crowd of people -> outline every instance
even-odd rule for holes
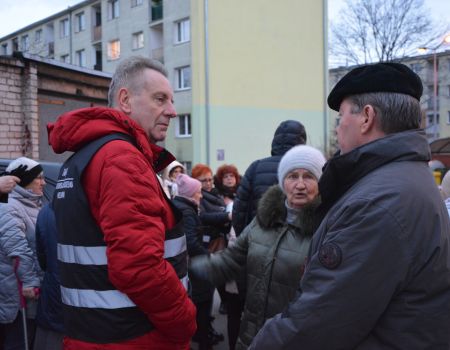
[[[269,157],[252,161],[242,177],[234,164],[223,164],[214,171],[208,164],[197,164],[190,170],[157,144],[165,139],[171,119],[176,117],[172,91],[165,69],[159,62],[139,56],[124,59],[113,76],[108,96],[108,107],[93,107],[67,112],[48,126],[49,142],[56,153],[75,152],[62,166],[52,202],[43,203],[44,173],[39,162],[22,156],[9,164],[0,180],[0,350],[87,349],[212,349],[226,337],[215,329],[212,310],[215,289],[220,296],[223,311],[227,316],[228,349],[450,349],[450,208],[450,171],[438,188],[428,167],[429,148],[424,132],[420,129],[422,84],[419,77],[402,63],[381,63],[357,67],[342,78],[328,96],[328,106],[339,112],[340,120],[336,130],[340,150],[328,160],[319,149],[308,145],[304,124],[294,120],[282,121],[275,130]]]

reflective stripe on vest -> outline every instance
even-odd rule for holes
[[[57,247],[58,251],[58,259],[63,262],[68,263],[74,263],[84,265],[107,265],[106,246],[87,247],[81,246],[66,245],[58,243]],[[177,238],[164,241],[164,259],[174,257],[184,252],[187,248],[186,238],[184,235]]]
[[[173,239],[165,240],[164,245],[164,258],[169,258],[174,257],[182,253],[187,249],[186,237],[184,234],[183,236]]]
[[[111,290],[105,291],[73,289],[61,286],[61,297],[64,304],[76,307],[109,309],[117,309],[131,307],[137,306],[123,293],[117,290]]]
[[[68,263],[74,263],[84,265],[107,265],[106,246],[87,247],[81,246],[66,245],[58,243],[57,247],[58,259],[63,262]]]

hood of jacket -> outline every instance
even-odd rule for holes
[[[319,192],[321,193],[322,205],[321,211],[329,209],[348,189],[360,179],[372,171],[390,162],[413,161],[427,162],[431,159],[430,150],[424,130],[410,130],[389,135],[361,146],[343,155],[337,154],[325,164],[322,176],[319,182]]]
[[[267,190],[258,203],[256,218],[261,228],[266,229],[270,229],[281,226],[286,224],[287,209],[285,204],[286,196],[282,191],[278,185],[274,185]],[[297,227],[308,236],[313,236],[315,225],[315,211],[321,201],[318,196],[313,202],[301,209],[294,224]]]
[[[281,123],[277,128],[275,132],[273,140],[272,139],[271,154],[273,156],[280,156],[285,154],[288,150],[297,145],[301,144],[305,144],[307,139],[306,132],[304,126],[300,122],[293,120],[288,120]]]
[[[59,154],[68,151],[75,152],[90,142],[107,135],[114,133],[122,133],[131,136],[134,140],[135,145],[146,158],[157,172],[163,169],[175,159],[168,151],[154,144],[150,143],[146,134],[142,128],[132,119],[120,111],[111,108],[101,107],[93,107],[80,109],[68,112],[60,116],[55,123],[49,123],[47,127],[49,143],[55,152]]]

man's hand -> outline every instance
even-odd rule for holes
[[[17,184],[21,181],[20,180],[18,177],[10,175],[5,175],[7,176],[1,176],[0,179],[0,193],[10,193],[16,185]]]

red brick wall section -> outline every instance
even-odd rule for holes
[[[12,58],[4,57],[0,57],[0,158],[9,158],[13,159],[24,155],[31,158],[37,159],[39,154],[39,142],[37,92],[37,70],[33,63],[26,62],[25,64],[19,60]]]

